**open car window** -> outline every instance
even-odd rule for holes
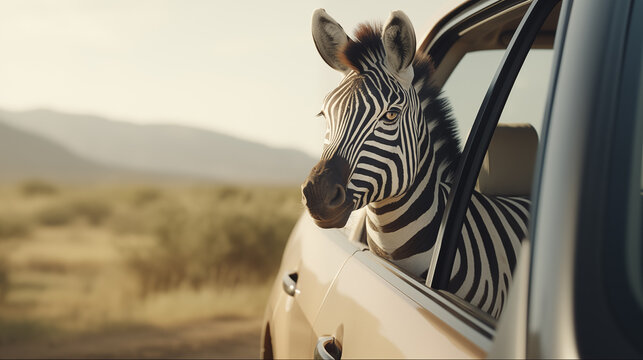
[[[477,31],[459,31],[465,35],[454,43],[450,62],[447,66],[455,69],[445,79],[444,89],[454,104],[454,113],[465,118],[458,118],[461,136],[467,139],[456,182],[449,197],[450,204],[442,224],[439,251],[434,257],[427,282],[430,286],[452,293],[463,303],[473,305],[481,318],[499,318],[509,292],[521,242],[526,238],[528,227],[531,183],[550,76],[553,44],[560,6],[553,6],[553,1],[539,7],[532,5],[527,14],[533,21],[523,20],[522,30],[512,48],[502,51],[502,45],[507,43],[506,36],[516,30],[516,12],[527,10],[517,7],[514,11],[509,10],[482,25],[472,25]],[[482,96],[475,94],[476,100],[468,101],[455,98],[471,96],[472,90],[465,78],[482,77],[475,70],[482,71],[498,60],[502,65],[494,74],[489,91]],[[465,41],[467,34],[486,40],[474,46]],[[475,125],[470,116],[476,106],[481,109],[475,113]],[[443,59],[450,59],[448,50]],[[474,75],[460,75],[467,72]]]
[[[461,237],[457,248],[448,290],[496,318],[500,316],[510,290],[521,244],[526,238],[529,216],[531,187],[537,150],[539,145],[552,57],[553,49],[532,49],[525,60],[504,108],[483,162],[462,229]]]

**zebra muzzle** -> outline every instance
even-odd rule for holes
[[[349,168],[347,162],[343,159],[335,157],[329,160],[322,160],[312,169],[310,174],[302,186],[302,200],[308,211],[319,227],[330,228],[343,227],[345,224],[353,208],[352,203],[348,198],[346,188]]]

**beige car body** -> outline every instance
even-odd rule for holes
[[[275,358],[311,358],[319,336],[332,336],[343,346],[342,358],[422,358],[428,356],[446,358],[481,358],[489,351],[491,343],[490,338],[471,331],[468,337],[461,334],[464,327],[456,331],[448,325],[458,321],[454,315],[455,307],[450,311],[433,303],[438,300],[447,306],[448,302],[444,294],[426,288],[418,287],[418,280],[413,279],[390,264],[367,251],[359,241],[362,232],[356,229],[351,232],[336,229],[320,230],[307,214],[303,214],[293,232],[283,256],[280,274],[298,273],[298,285],[296,296],[289,296],[284,292],[282,276],[276,279],[265,317],[270,320],[270,330],[272,342],[272,351]],[[471,316],[469,322],[490,334],[491,329]],[[357,224],[364,212],[358,212],[354,217]],[[318,233],[319,237],[309,236]]]

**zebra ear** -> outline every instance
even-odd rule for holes
[[[319,53],[327,64],[338,71],[345,72],[349,70],[348,66],[339,61],[337,54],[350,39],[346,34],[343,29],[333,18],[328,15],[324,9],[318,9],[314,11],[312,21],[312,33],[314,42]]]
[[[382,39],[386,55],[387,64],[391,70],[401,76],[407,75],[408,69],[411,64],[415,54],[416,42],[415,32],[409,18],[403,12],[398,10],[391,13],[383,28]],[[411,81],[412,79],[412,69],[411,71]]]

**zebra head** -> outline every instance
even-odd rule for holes
[[[303,200],[317,225],[327,228],[344,226],[351,212],[368,204],[393,198],[404,193],[414,181],[418,170],[420,141],[425,131],[419,99],[413,84],[414,73],[412,64],[416,45],[415,33],[408,17],[400,11],[393,12],[382,28],[361,24],[356,33],[356,40],[349,38],[341,26],[322,9],[317,9],[313,15],[312,28],[313,38],[319,53],[327,64],[345,75],[339,85],[326,96],[321,113],[328,124],[321,158],[302,186]]]

